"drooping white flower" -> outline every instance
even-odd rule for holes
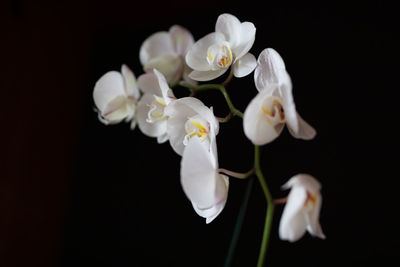
[[[186,64],[184,59],[189,48],[193,45],[194,41],[192,34],[186,29],[178,25],[174,25],[169,30],[169,32],[163,31],[154,33],[145,40],[142,45],[139,53],[140,61],[144,68],[144,72],[150,72],[154,69],[156,69],[163,74],[170,85],[177,83],[182,77],[186,82],[194,82],[188,78],[188,74],[192,71]]]
[[[217,135],[219,128],[219,122],[215,117],[212,110],[204,105],[199,99],[192,97],[184,97],[171,102],[165,110],[166,117],[168,115],[167,129],[168,137],[171,145],[175,152],[181,155],[190,138],[196,136],[200,138],[202,144],[206,146],[208,149],[212,148],[211,145]]]
[[[257,65],[254,76],[256,88],[260,91],[256,96],[249,104],[244,113],[243,121],[244,131],[247,137],[256,145],[263,145],[272,141],[279,136],[282,131],[285,124],[287,125],[290,133],[296,138],[308,140],[314,138],[316,134],[314,128],[304,121],[298,113],[297,113],[292,93],[292,85],[291,80],[285,68],[284,62],[280,56],[275,50],[269,48],[262,51],[258,59]]]
[[[279,229],[279,235],[282,240],[287,240],[291,242],[294,242],[298,240],[305,234],[306,230],[312,235],[322,239],[326,238],[321,228],[319,221],[319,215],[322,202],[322,198],[320,192],[321,185],[315,178],[307,174],[298,174],[290,179],[286,184],[282,186],[283,189],[287,189],[291,188],[280,222]]]
[[[250,53],[248,53],[254,42],[256,29],[253,23],[249,22],[245,22],[241,23],[236,17],[230,14],[223,14],[218,17],[216,24],[215,32],[209,34],[200,39],[191,47],[186,56],[186,62],[194,71],[189,74],[189,77],[198,81],[206,81],[214,79],[222,75],[231,67],[233,68],[233,73],[235,77],[243,77],[251,73],[256,66],[256,58]]]
[[[136,122],[134,118],[137,102],[140,96],[139,90],[136,81],[136,79],[133,73],[126,65],[122,65],[121,72],[113,71],[108,72],[101,77],[96,83],[93,92],[93,97],[98,113],[100,121],[107,125],[119,123],[123,120],[127,122],[131,121],[131,129],[135,128]]]
[[[141,75],[138,80],[138,84],[140,89],[144,94],[138,104],[137,109],[137,117],[139,128],[144,134],[153,137],[157,137],[158,143],[162,143],[168,140],[167,131],[167,117],[165,113],[165,109],[171,101],[175,99],[171,89],[170,89],[164,76],[154,68],[153,72]]]
[[[228,176],[217,173],[218,165],[216,150],[208,150],[202,143],[201,137],[195,136],[189,140],[183,154],[181,165],[181,181],[183,189],[186,195],[192,203],[194,209],[199,216],[206,218],[206,222],[207,224],[214,220],[220,213],[223,209],[227,200],[229,184]]]

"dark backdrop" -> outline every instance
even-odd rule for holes
[[[257,28],[256,40],[251,52],[257,56],[264,48],[272,47],[282,55],[294,84],[294,97],[299,113],[319,132],[313,141],[296,140],[285,130],[279,139],[263,148],[262,168],[275,198],[286,196],[279,187],[296,173],[309,173],[321,180],[323,200],[320,223],[328,239],[323,241],[306,235],[296,243],[280,242],[277,232],[282,206],[276,209],[266,266],[337,266],[396,265],[395,252],[399,245],[397,224],[394,219],[398,212],[396,163],[398,157],[393,135],[398,113],[396,108],[398,31],[395,25],[395,9],[380,3],[365,5],[285,5],[267,1],[262,5],[248,1],[238,4],[228,1],[169,2],[99,1],[88,2],[70,1],[66,3],[18,0],[1,3],[1,31],[2,71],[1,77],[2,151],[0,193],[0,266],[222,266],[224,261],[245,187],[246,181],[230,179],[229,197],[224,211],[209,225],[193,211],[181,188],[179,180],[180,157],[173,152],[168,143],[161,145],[138,130],[130,131],[127,124],[105,126],[99,122],[93,108],[92,92],[95,81],[108,70],[119,70],[123,62],[131,67],[137,76],[143,73],[138,58],[139,49],[143,40],[156,31],[168,30],[174,24],[182,25],[192,32],[196,40],[214,30],[217,15],[227,12],[234,14],[242,21],[252,21]],[[260,245],[266,206],[260,186],[256,181],[234,259],[234,266],[255,266]],[[244,137],[240,119],[236,118],[221,126],[218,138],[220,167],[243,172],[251,168],[253,153],[251,143]],[[252,75],[242,79],[233,79],[228,89],[234,104],[242,111],[256,93]],[[220,116],[227,114],[227,108],[218,92],[204,92],[198,96]],[[177,90],[177,95],[183,96],[186,92]]]

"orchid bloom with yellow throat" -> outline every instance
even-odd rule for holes
[[[186,55],[186,64],[194,70],[188,76],[197,81],[208,81],[216,78],[222,75],[231,67],[233,68],[233,75],[236,77],[243,77],[251,73],[254,69],[256,65],[256,59],[249,51],[254,43],[256,30],[254,24],[250,22],[245,22],[241,23],[236,17],[230,14],[223,14],[218,17],[216,24],[215,32],[209,34],[200,39],[191,47]]]
[[[321,228],[319,221],[319,215],[322,203],[322,197],[320,193],[321,185],[315,178],[307,174],[298,174],[290,179],[286,184],[281,187],[284,189],[291,189],[291,190],[288,196],[286,204],[281,217],[279,228],[279,235],[282,240],[286,240],[292,242],[299,240],[305,233],[307,231],[312,235],[322,239],[326,238]]]
[[[219,122],[215,117],[211,108],[209,108],[202,103],[199,99],[192,97],[184,97],[171,102],[165,110],[165,114],[168,116],[167,127],[168,138],[172,147],[177,154],[182,155],[185,148],[191,138],[198,137],[201,143],[206,146],[208,150],[212,149],[212,144],[214,141],[219,129]]]
[[[284,62],[278,53],[270,47],[262,51],[258,59],[256,68],[254,74],[255,85],[259,92],[251,101],[244,112],[243,124],[245,135],[256,145],[263,145],[271,142],[280,135],[286,124],[290,133],[296,138],[308,140],[314,138],[316,134],[314,128],[304,121],[298,113],[297,113],[292,93],[292,85],[291,80],[286,70]]]
[[[144,94],[138,104],[137,111],[137,117],[139,129],[146,135],[148,136],[157,138],[158,143],[162,143],[168,140],[167,129],[167,117],[165,113],[165,110],[169,103],[175,99],[171,89],[169,88],[166,80],[162,73],[161,73],[154,68],[153,73],[142,74],[138,79],[139,88]]]

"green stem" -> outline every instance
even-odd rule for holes
[[[256,173],[256,175],[260,183],[264,193],[267,203],[267,209],[262,242],[258,260],[257,267],[262,267],[264,263],[265,256],[268,245],[269,238],[271,229],[272,221],[274,210],[274,205],[271,193],[266,183],[262,172],[260,166],[260,147],[255,145],[255,154],[254,158],[255,161],[254,166]]]
[[[220,84],[204,84],[197,86],[188,83],[182,82],[179,84],[184,87],[188,88],[195,92],[208,90],[212,89],[217,90],[219,90],[223,95],[229,108],[233,114],[241,118],[243,118],[243,113],[239,110],[235,108],[224,86]]]
[[[248,180],[246,191],[239,211],[239,212],[237,220],[235,226],[232,238],[228,252],[224,267],[228,267],[231,265],[239,236],[240,234],[243,223],[247,208],[249,200],[252,190],[254,182],[254,177],[253,177]]]

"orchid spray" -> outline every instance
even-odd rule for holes
[[[126,65],[122,65],[121,72],[111,71],[103,75],[94,86],[93,96],[100,121],[107,125],[125,121],[130,123],[132,131],[137,124],[140,131],[147,136],[156,138],[158,143],[169,142],[173,150],[182,157],[180,176],[182,188],[196,213],[205,219],[206,224],[211,223],[223,210],[228,198],[229,186],[229,178],[246,179],[256,175],[264,194],[267,204],[266,218],[257,266],[264,266],[265,258],[275,205],[285,204],[279,227],[279,238],[292,242],[299,240],[308,231],[311,235],[324,239],[325,236],[319,223],[319,214],[322,202],[320,191],[321,185],[315,178],[308,174],[297,174],[281,187],[290,191],[286,198],[274,199],[271,194],[262,171],[260,161],[260,147],[269,143],[278,138],[285,125],[293,137],[306,140],[314,139],[316,131],[297,113],[292,92],[292,83],[281,56],[273,48],[265,48],[257,58],[249,52],[255,42],[256,28],[252,22],[242,22],[232,14],[222,14],[217,18],[215,30],[197,41],[187,29],[177,25],[172,26],[168,32],[164,31],[154,33],[144,41],[140,49],[139,58],[145,73],[136,78],[134,74]],[[220,123],[225,123],[234,117],[242,118],[244,134],[254,145],[254,167],[244,174],[218,167],[217,140]],[[251,100],[244,112],[237,109],[232,102],[226,88],[232,77],[240,78],[250,74],[254,72],[255,97]],[[215,117],[212,107],[208,107],[193,95],[208,90],[217,90],[221,92],[230,110],[229,116],[222,118]],[[230,267],[253,183],[252,178],[248,184],[224,266]],[[181,98],[175,98],[172,87],[180,86],[188,89],[189,95]],[[220,84],[212,83],[198,83],[216,79],[226,73],[228,78]]]

